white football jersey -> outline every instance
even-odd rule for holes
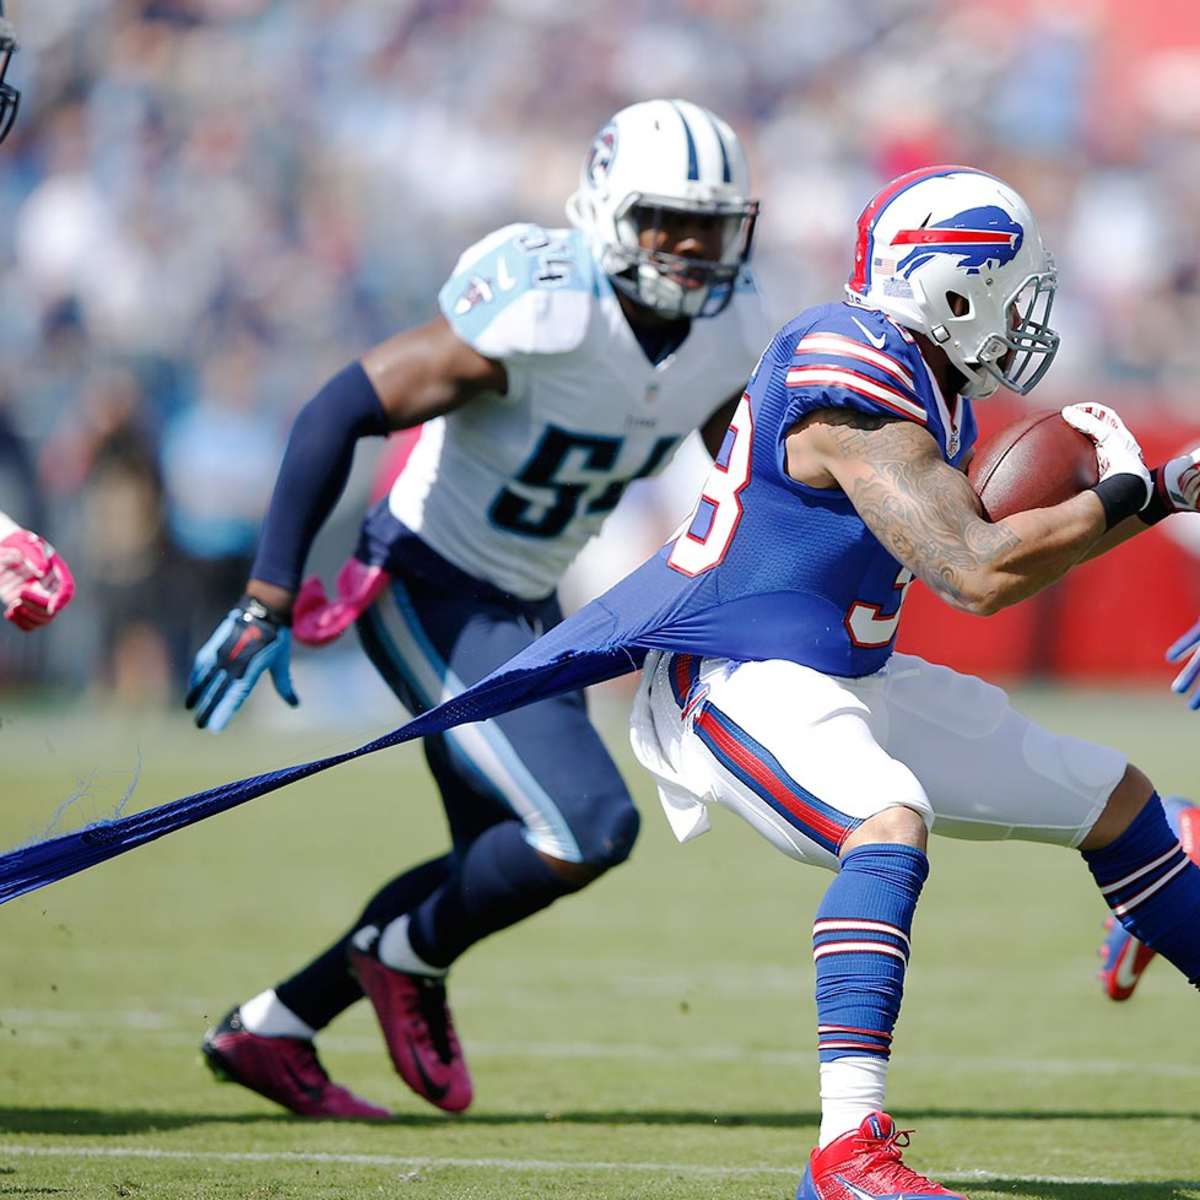
[[[659,473],[683,439],[744,385],[771,331],[748,273],[727,309],[717,317],[694,320],[685,342],[656,366],[649,361],[628,324],[609,281],[595,263],[582,232],[519,224],[502,228],[465,252],[439,296],[441,311],[461,340],[507,368],[507,393],[483,397],[428,423],[389,497],[391,512],[444,558],[471,575],[518,596],[534,600],[550,593],[583,546],[595,535],[631,480]]]

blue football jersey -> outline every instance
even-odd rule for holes
[[[836,303],[807,310],[778,332],[759,362],[687,528],[659,554],[595,602],[614,617],[612,635],[630,646],[684,651],[739,660],[788,659],[837,676],[860,676],[879,670],[893,649],[904,594],[912,575],[877,540],[840,489],[816,489],[794,481],[785,470],[785,439],[798,420],[812,410],[845,408],[911,420],[928,430],[948,463],[959,466],[972,446],[977,430],[969,403],[960,397],[948,406],[910,334],[877,311]]]

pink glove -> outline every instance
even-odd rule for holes
[[[367,565],[353,556],[345,562],[337,577],[337,598],[329,601],[320,578],[314,575],[303,582],[294,604],[292,632],[297,641],[314,646],[325,644],[337,638],[376,601],[388,584],[389,575],[383,568]]]
[[[75,588],[73,576],[65,561],[48,542],[30,531],[18,529],[0,539],[0,602],[4,607],[5,618],[26,632],[46,624],[71,601]]]

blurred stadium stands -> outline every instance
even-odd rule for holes
[[[1200,8],[1191,1],[1053,0],[467,0],[16,0],[9,6],[25,45],[12,72],[26,95],[20,121],[0,160],[0,505],[50,533],[78,569],[81,599],[50,640],[0,639],[0,680],[98,684],[126,702],[172,703],[192,648],[238,593],[292,414],[333,370],[391,331],[432,316],[436,292],[462,248],[513,219],[557,224],[592,133],[615,108],[652,94],[683,95],[721,111],[745,138],[763,211],[755,261],[777,317],[841,291],[856,211],[882,180],[928,161],[959,161],[990,168],[1022,189],[1040,216],[1061,270],[1056,320],[1065,348],[1037,399],[1039,406],[1100,395],[1165,450],[1200,428],[1195,392],[1200,350]],[[1200,573],[1172,540],[1156,533],[1139,556],[1081,574],[1067,622],[1062,595],[968,632],[915,597],[905,644],[991,671],[1101,675],[1152,672],[1159,649],[1200,606]],[[694,458],[669,489],[647,487],[631,500],[652,518],[649,530],[625,519],[575,576],[574,595],[588,591],[653,548],[668,519],[690,503]],[[316,561],[328,571],[352,546],[352,528],[370,485],[369,454]],[[1161,597],[1129,647],[1130,607],[1152,591]],[[1103,613],[1089,601],[1103,569]]]

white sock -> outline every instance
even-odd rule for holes
[[[287,1037],[312,1040],[317,1032],[281,1002],[273,989],[267,989],[239,1006],[239,1012],[243,1026],[248,1032],[264,1037]]]
[[[822,1148],[839,1136],[858,1127],[864,1118],[872,1112],[883,1110],[888,1060],[873,1056],[848,1056],[820,1064],[820,1092],[822,1116],[818,1144]]]
[[[391,921],[384,929],[379,941],[377,953],[381,962],[390,967],[407,973],[436,977],[445,977],[448,969],[433,966],[424,961],[413,949],[408,934],[410,917],[406,914]]]

